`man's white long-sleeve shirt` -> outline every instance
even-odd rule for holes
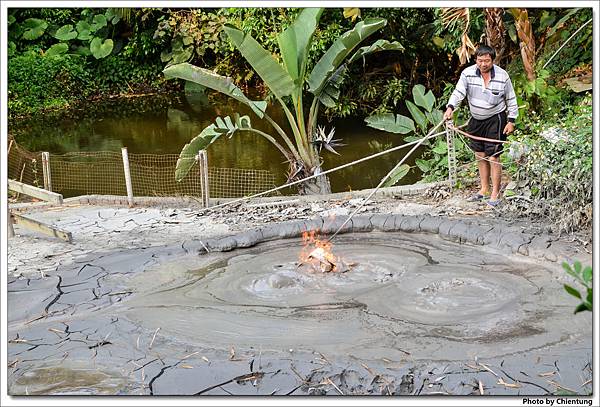
[[[508,111],[507,117],[509,122],[514,122],[518,115],[518,107],[515,93],[511,81],[507,72],[494,64],[490,72],[491,78],[486,89],[483,78],[477,65],[473,65],[464,69],[447,105],[455,109],[458,107],[465,97],[468,97],[469,106],[471,114],[475,119],[483,120],[504,111]]]

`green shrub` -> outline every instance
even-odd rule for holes
[[[593,206],[592,183],[593,158],[592,99],[589,93],[565,113],[557,112],[553,115],[537,115],[533,113],[524,118],[521,127],[509,140],[519,141],[511,147],[511,152],[503,156],[504,162],[513,180],[506,188],[505,196],[509,197],[512,202],[508,209],[527,215],[546,219],[555,225],[556,232],[569,232],[582,228],[591,230]]]
[[[10,58],[8,62],[8,104],[9,116],[16,116],[31,113],[40,110],[53,109],[67,106],[71,99],[85,97],[91,93],[91,74],[87,69],[85,57],[70,55],[45,56],[31,52],[23,55]]]

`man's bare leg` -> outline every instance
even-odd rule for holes
[[[480,195],[488,195],[490,190],[489,180],[490,174],[490,166],[489,162],[485,158],[485,152],[475,152],[478,164],[478,168],[480,177]]]
[[[492,200],[497,200],[500,192],[501,181],[502,171],[502,166],[499,161],[499,159],[496,155],[496,157],[489,157],[490,161],[492,184],[492,192],[490,198]]]

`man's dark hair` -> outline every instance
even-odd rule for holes
[[[496,51],[492,47],[485,45],[481,45],[477,48],[476,53],[477,57],[486,55],[490,55],[490,56],[493,62],[494,61],[496,56]]]

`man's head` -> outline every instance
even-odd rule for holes
[[[476,53],[476,64],[482,73],[486,73],[490,71],[493,65],[493,62],[496,56],[496,51],[491,47],[486,45],[482,45],[477,48]]]

